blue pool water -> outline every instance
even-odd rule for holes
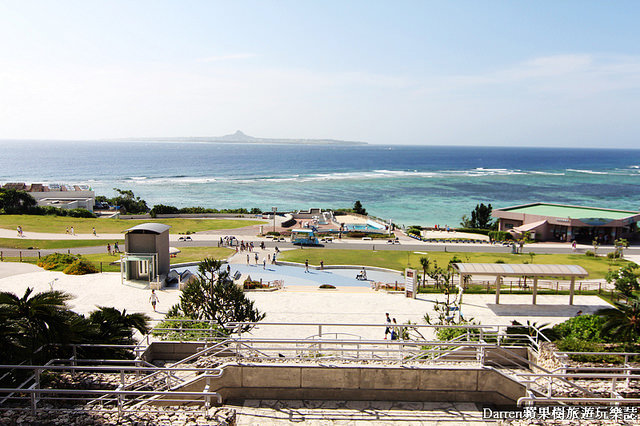
[[[334,269],[326,268],[322,270],[318,270],[310,269],[308,273],[301,267],[278,265],[267,265],[265,270],[261,264],[257,265],[231,264],[231,272],[233,275],[237,271],[243,274],[249,274],[252,280],[257,280],[261,279],[265,281],[284,280],[284,286],[318,286],[322,284],[330,284],[336,286],[363,287],[370,287],[372,281],[378,281],[386,283],[403,283],[403,278],[401,274],[383,271],[366,270],[368,281],[362,281],[358,280],[354,277],[359,273],[360,269]],[[197,273],[197,267],[192,266],[188,267],[175,268],[176,271],[181,272],[187,269],[194,273]]]

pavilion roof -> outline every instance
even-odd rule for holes
[[[583,267],[576,265],[538,264],[519,264],[485,263],[454,263],[453,265],[461,274],[466,275],[516,276],[539,277],[561,276],[564,277],[579,277],[583,278],[588,276],[588,272]]]

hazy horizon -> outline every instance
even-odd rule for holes
[[[212,137],[230,134],[237,129],[255,137],[286,139],[333,139],[383,145],[570,147],[636,148],[640,135],[640,34],[636,29],[640,3],[625,0],[614,4],[574,1],[498,2],[462,0],[454,2],[411,1],[396,3],[357,1],[306,2],[266,0],[262,2],[191,1],[187,3],[165,0],[90,2],[32,0],[0,3],[0,82],[0,140],[83,140]]]

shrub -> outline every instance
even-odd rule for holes
[[[468,329],[464,328],[443,327],[443,328],[437,328],[436,335],[439,341],[448,341],[457,337],[464,335],[468,332],[472,335],[476,335],[479,334],[479,329],[473,328]],[[469,323],[462,321],[459,325],[473,325],[476,323]],[[477,340],[477,338],[473,338],[470,340]]]
[[[491,241],[500,241],[513,240],[513,236],[509,233],[505,231],[489,231],[488,235]]]
[[[270,231],[265,234],[267,235],[279,236],[281,235],[280,232],[274,231]]]
[[[500,264],[504,264],[505,262],[504,260],[500,259],[497,260],[493,263]]]
[[[158,204],[159,205],[154,205],[150,212],[151,217],[155,217],[159,214],[176,214],[180,211],[177,207],[168,205]]]
[[[98,273],[98,269],[91,263],[87,259],[78,258],[72,263],[66,267],[62,272],[69,275],[82,275],[94,273]]]
[[[594,252],[590,250],[588,250],[585,252],[585,256],[590,257],[594,257],[596,256]]]
[[[67,211],[67,215],[71,217],[86,218],[95,218],[96,216],[95,214],[88,210],[83,208],[77,208],[75,209],[71,209]]]
[[[559,339],[572,339],[593,342],[600,342],[611,341],[605,336],[600,336],[600,330],[606,321],[605,317],[597,315],[580,315],[569,319],[553,327],[553,331]]]
[[[228,335],[228,331],[222,327],[211,321],[176,321],[179,320],[189,320],[190,318],[183,316],[168,317],[154,328],[151,333],[153,336],[157,336],[162,340],[168,341],[185,340],[199,340],[205,338],[219,337]],[[174,328],[183,330],[158,330],[156,329],[165,329]]]
[[[573,338],[566,338],[556,342],[559,351],[564,352],[621,352],[625,348],[608,347],[600,343],[586,341]],[[580,362],[609,363],[617,364],[624,362],[624,357],[620,356],[606,355],[570,355],[570,359]]]
[[[359,231],[353,232],[353,231],[347,233],[347,237],[354,238],[361,238],[366,236],[368,235],[364,232],[357,232]]]
[[[421,234],[421,228],[417,226],[412,226],[407,230],[407,234],[414,234],[412,235],[420,236]]]
[[[243,284],[243,288],[246,290],[255,289],[267,288],[270,287],[266,284],[263,284],[259,281],[246,280]]]
[[[324,289],[335,289],[336,287],[332,285],[328,284],[323,284],[319,286],[319,288]]]
[[[61,270],[65,268],[74,262],[78,259],[76,256],[67,254],[58,253],[54,253],[43,257],[38,261],[37,265],[47,270]]]

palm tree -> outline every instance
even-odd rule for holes
[[[34,352],[39,346],[49,343],[60,343],[68,342],[72,334],[72,330],[68,326],[68,315],[69,309],[66,302],[73,297],[69,294],[59,291],[46,291],[32,295],[34,288],[27,288],[23,296],[19,297],[12,292],[0,292],[0,309],[22,336],[23,346],[29,350],[29,356],[32,360]]]
[[[419,260],[423,270],[423,286],[424,288],[426,284],[426,280],[427,272],[428,270],[430,265],[430,261],[428,257],[421,257]]]
[[[640,300],[635,297],[628,299],[626,304],[615,302],[615,308],[604,308],[599,310],[594,314],[606,317],[607,320],[602,327],[601,331],[601,335],[610,335],[615,341],[626,342],[632,342],[637,340],[640,335]]]
[[[127,314],[125,308],[121,311],[112,307],[98,307],[98,310],[92,312],[89,316],[89,320],[93,325],[97,327],[97,334],[95,340],[100,343],[119,344],[127,345],[135,342],[133,338],[134,330],[138,330],[143,335],[149,332],[150,328],[148,324],[151,318],[145,314],[139,313]]]

